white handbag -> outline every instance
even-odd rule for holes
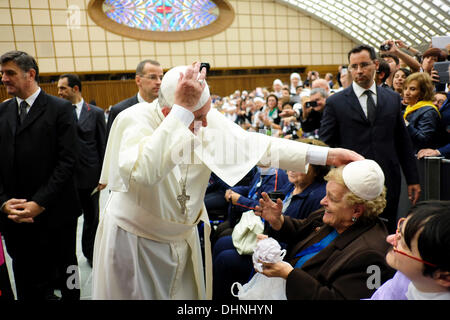
[[[237,297],[241,300],[287,300],[286,293],[286,280],[279,277],[268,277],[261,273],[262,271],[262,264],[260,261],[271,263],[276,263],[280,262],[288,264],[282,260],[286,253],[285,249],[282,250],[278,242],[272,238],[267,238],[257,242],[252,258],[255,269],[258,271],[249,282],[243,285],[238,282],[233,283],[231,287],[231,292],[233,296]],[[238,290],[238,293],[235,293],[235,286]]]
[[[261,234],[264,230],[264,224],[259,216],[255,215],[253,210],[243,212],[240,221],[236,225],[233,230],[232,234],[232,238],[233,244],[236,249],[240,255],[252,254],[257,243],[257,234]]]

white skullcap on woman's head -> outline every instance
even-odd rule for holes
[[[350,191],[364,200],[373,200],[381,194],[383,190],[385,179],[384,174],[380,166],[375,161],[367,159],[356,161],[350,163],[345,166],[342,173],[343,179],[345,184]]]
[[[169,70],[165,73],[161,83],[159,97],[159,102],[161,107],[167,106],[171,108],[174,104],[175,96],[174,96],[180,76],[180,73],[186,74],[185,73],[188,67],[189,66],[178,66]],[[208,85],[204,79],[205,87],[200,98],[198,103],[195,107],[193,111],[196,111],[202,108],[207,102],[210,97],[210,93]]]

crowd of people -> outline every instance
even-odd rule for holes
[[[58,98],[47,94],[39,87],[39,68],[33,57],[22,51],[7,52],[0,57],[2,81],[12,98],[0,104],[0,205],[0,230],[11,258],[18,300],[59,299],[54,293],[59,288],[63,299],[78,300],[80,293],[78,274],[67,273],[78,264],[75,251],[78,216],[84,215],[82,251],[93,271],[92,299],[232,299],[231,286],[235,281],[246,283],[254,273],[251,254],[242,254],[235,234],[242,217],[250,211],[264,227],[264,236],[248,238],[255,244],[258,238],[273,237],[288,251],[283,263],[262,263],[264,276],[285,278],[287,299],[450,299],[449,203],[444,201],[417,203],[421,191],[416,159],[438,155],[450,159],[450,120],[449,85],[442,82],[433,64],[448,59],[448,49],[430,48],[422,54],[399,40],[387,40],[378,54],[372,46],[358,45],[348,53],[348,65],[339,66],[337,76],[310,71],[303,80],[299,73],[291,73],[289,84],[275,78],[271,88],[240,89],[225,98],[209,93],[206,70],[198,64],[170,69],[165,75],[158,61],[144,60],[136,68],[137,94],[111,107],[106,122],[103,110],[83,101],[81,80],[74,74],[61,75],[58,82]],[[405,178],[412,207],[407,218],[397,219],[402,172]],[[14,298],[8,279],[3,251],[0,243],[0,298]],[[217,157],[222,142],[239,150],[239,161],[223,163]],[[367,266],[379,267],[379,286],[368,286]],[[99,214],[99,190],[109,189],[109,199],[103,212]],[[212,223],[209,212],[219,213],[221,221]]]

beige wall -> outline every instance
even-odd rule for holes
[[[166,68],[198,60],[210,62],[213,68],[233,68],[267,66],[279,67],[286,66],[337,65],[347,62],[347,53],[355,43],[326,25],[298,11],[270,0],[249,0],[229,1],[235,10],[236,16],[234,21],[228,29],[214,36],[193,41],[175,42],[161,42],[141,41],[117,35],[98,27],[89,17],[86,10],[89,0],[0,0],[0,53],[15,49],[25,51],[36,57],[42,73],[79,72],[94,72],[134,70],[139,61],[146,58],[156,59]],[[67,26],[68,9],[71,4],[80,7],[80,28],[70,30]]]

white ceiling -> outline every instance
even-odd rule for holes
[[[427,47],[433,36],[450,35],[450,0],[384,0],[380,1],[370,0],[275,0],[279,2],[299,10],[324,23],[358,43],[369,44],[377,49],[384,40],[390,39],[403,40],[406,44],[419,48]]]

